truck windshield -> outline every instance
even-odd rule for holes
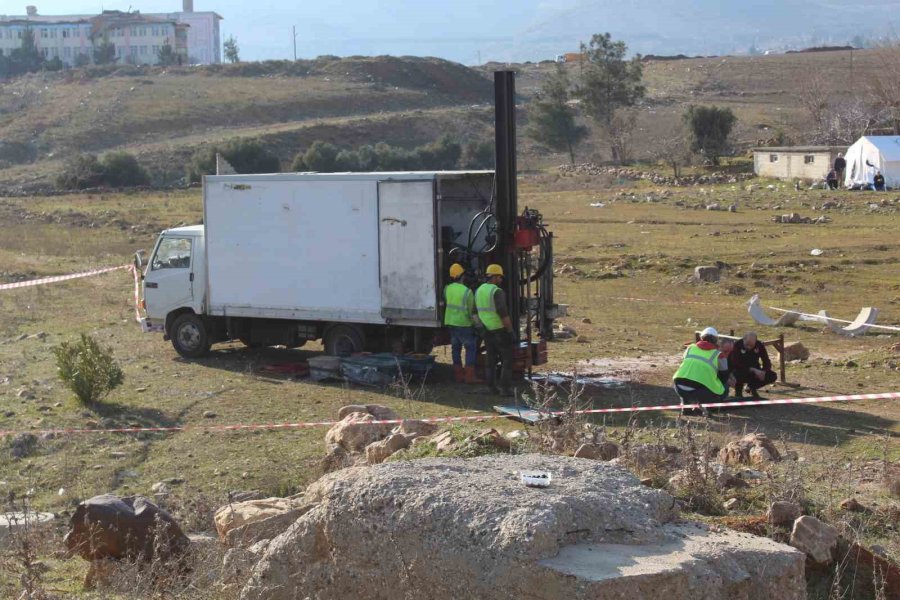
[[[152,270],[169,269],[189,268],[191,263],[192,240],[189,238],[165,238],[160,243],[152,261]]]

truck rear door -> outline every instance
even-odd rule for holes
[[[382,305],[382,316],[393,323],[415,325],[437,325],[438,314],[436,282],[436,253],[434,181],[423,181],[382,181],[378,186],[380,269],[380,278]]]

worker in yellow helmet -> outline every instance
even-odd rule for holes
[[[474,294],[462,281],[465,270],[462,265],[455,263],[449,268],[449,274],[452,281],[444,288],[444,299],[445,303],[444,324],[450,330],[452,356],[455,379],[457,383],[479,383],[476,373],[476,360],[478,348],[478,339],[475,329],[476,320]],[[463,367],[462,351],[465,347],[465,367]]]
[[[514,337],[513,325],[508,312],[505,292],[500,288],[504,275],[502,267],[497,264],[490,264],[486,271],[488,278],[476,291],[475,300],[478,317],[485,330],[486,364],[486,380],[492,392],[505,396],[512,396],[513,392],[511,387]],[[497,380],[498,363],[499,365],[499,387]]]

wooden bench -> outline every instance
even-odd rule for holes
[[[778,353],[779,382],[784,385],[791,385],[786,380],[786,365],[784,357],[784,351],[785,343],[784,334],[780,334],[778,338],[771,340],[760,340],[764,346],[774,348]],[[734,331],[732,329],[728,335],[719,334],[719,339],[726,339],[735,342],[742,338],[734,335]],[[695,331],[695,342],[699,341],[701,333],[700,331]]]

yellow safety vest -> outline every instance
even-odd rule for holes
[[[704,350],[694,344],[687,349],[684,355],[682,364],[672,379],[685,379],[702,385],[714,393],[721,394],[725,391],[724,385],[718,376],[718,367],[719,353],[718,349]]]
[[[479,319],[488,331],[494,331],[504,329],[504,324],[497,311],[494,301],[494,295],[500,288],[494,284],[484,283],[477,289],[475,300]]]
[[[448,326],[463,327],[472,327],[474,324],[472,317],[474,310],[474,297],[472,291],[465,285],[457,282],[453,282],[445,287],[445,307],[444,324]]]

